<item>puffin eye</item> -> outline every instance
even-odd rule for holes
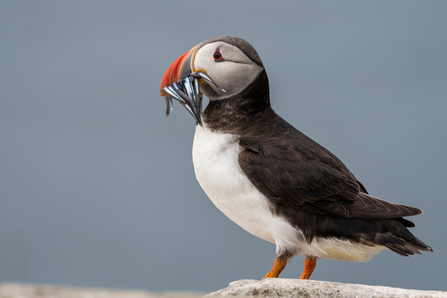
[[[217,48],[213,55],[213,56],[215,62],[219,62],[226,61],[223,58],[222,53],[221,55],[220,50],[221,49]]]

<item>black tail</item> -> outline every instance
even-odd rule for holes
[[[390,220],[387,224],[388,228],[388,232],[383,234],[377,234],[374,243],[377,244],[382,245],[395,252],[403,256],[407,256],[416,254],[420,254],[420,250],[421,251],[435,252],[432,248],[414,236],[406,227],[415,227],[414,223],[402,218],[398,218],[400,219]]]
[[[414,236],[407,228],[415,226],[413,222],[402,218],[392,219],[367,219],[349,218],[351,219],[319,216],[321,220],[327,223],[319,226],[324,228],[319,231],[326,237],[331,236],[339,238],[346,239],[351,241],[368,245],[379,245],[384,246],[400,255],[405,256],[420,254],[421,251],[435,252],[432,248]]]
[[[432,248],[414,236],[407,228],[414,227],[414,223],[401,217],[392,219],[344,218],[303,211],[283,205],[277,204],[273,210],[276,214],[281,215],[288,219],[293,225],[300,228],[309,244],[315,237],[332,238],[336,238],[344,240],[348,240],[355,243],[360,243],[371,246],[380,245],[385,247],[401,255],[406,256],[418,254],[422,251],[435,252]]]

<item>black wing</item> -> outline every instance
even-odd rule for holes
[[[337,157],[321,146],[294,128],[275,114],[279,118],[263,131],[257,134],[252,132],[240,138],[239,144],[243,149],[239,156],[239,163],[243,171],[256,188],[274,202],[296,208],[305,211],[333,216],[376,219],[398,218],[422,213],[421,209],[387,202],[368,195],[363,186]]]

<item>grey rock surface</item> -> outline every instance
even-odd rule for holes
[[[242,280],[233,282],[226,288],[207,295],[204,297],[225,297],[230,296],[269,297],[302,297],[311,298],[316,297],[321,298],[325,297],[336,298],[368,298],[372,297],[377,298],[385,297],[389,298],[398,297],[414,298],[443,297],[447,297],[447,292],[441,291],[430,291],[412,290],[388,287],[380,286],[372,286],[319,281],[291,279],[280,279],[246,280]]]
[[[204,293],[186,292],[165,292],[159,293],[134,290],[122,290],[100,289],[71,287],[47,285],[32,285],[8,283],[2,283],[0,286],[0,298],[196,298],[203,297]]]
[[[302,297],[311,298],[316,297],[321,298],[325,297],[338,298],[353,298],[406,297],[410,298],[447,297],[447,292],[442,291],[426,291],[402,289],[389,287],[339,283],[319,281],[315,281],[291,279],[266,279],[262,280],[241,280],[230,283],[229,287],[207,295],[204,297],[226,297],[230,296],[235,297]],[[196,298],[203,297],[204,293],[196,292],[164,292],[160,293],[134,290],[123,290],[101,289],[69,287],[48,285],[32,285],[8,283],[4,283],[0,285],[0,298]]]

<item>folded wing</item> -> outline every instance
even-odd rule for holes
[[[300,142],[299,137],[309,144],[310,139],[300,133],[297,138],[289,138],[290,144],[281,144],[282,150],[278,148],[270,148],[269,142],[262,144],[259,139],[252,137],[242,137],[239,142],[243,149],[239,156],[239,163],[243,171],[256,188],[274,202],[309,212],[348,218],[389,219],[415,215],[422,213],[420,209],[384,201],[367,194],[363,186],[341,162],[327,150],[312,141],[312,153],[302,153],[295,142]],[[283,150],[295,150],[289,154],[285,154]]]

